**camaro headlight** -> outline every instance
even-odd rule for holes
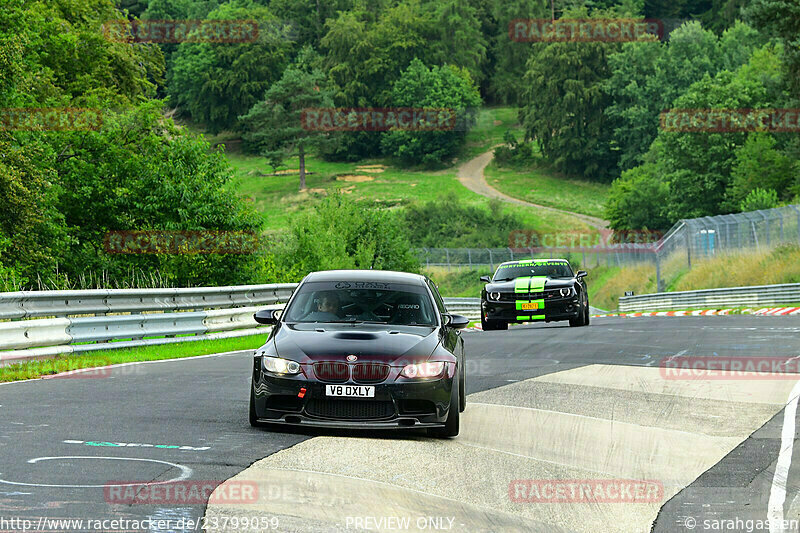
[[[560,291],[560,295],[563,297],[567,297],[572,295],[576,293],[574,288],[561,288]]]
[[[405,366],[400,375],[409,378],[430,378],[439,376],[443,373],[445,366],[445,362],[425,362],[427,363],[411,364]]]
[[[275,357],[266,357],[262,357],[262,362],[264,369],[270,372],[278,374],[296,374],[300,372],[300,364],[295,361],[293,361]]]
[[[500,293],[498,292],[492,292],[488,294],[489,298],[489,299],[494,300],[496,301],[500,299]]]

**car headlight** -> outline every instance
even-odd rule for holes
[[[408,378],[430,378],[439,376],[443,373],[445,366],[445,362],[425,362],[427,363],[413,364],[406,365],[401,372],[401,376]]]
[[[492,292],[488,294],[489,298],[490,299],[496,301],[500,299],[500,293],[498,292]]]
[[[560,291],[560,295],[563,297],[567,297],[576,294],[575,289],[573,288],[561,288]]]
[[[276,357],[269,357],[265,356],[261,358],[264,369],[270,372],[278,374],[296,374],[300,372],[300,364],[295,361],[288,360]]]

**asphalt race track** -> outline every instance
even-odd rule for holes
[[[246,423],[251,352],[124,366],[75,376],[0,385],[0,530],[93,531],[86,520],[152,520],[151,531],[440,531],[634,532],[741,531],[796,531],[800,513],[800,453],[795,445],[797,379],[763,378],[668,379],[659,361],[692,356],[800,357],[800,317],[712,316],[676,318],[598,318],[587,328],[571,328],[562,323],[513,327],[508,331],[464,333],[468,357],[468,402],[458,439],[433,440],[420,433],[350,432],[303,429],[253,429]],[[124,501],[125,484],[177,482],[199,486],[226,481],[212,496],[213,503],[159,500],[157,491],[143,503]],[[559,486],[563,491],[547,502],[531,501],[533,489]],[[132,528],[106,522],[103,531],[143,531]],[[55,524],[46,519],[84,519],[84,524]],[[236,498],[244,489],[255,489],[255,499]],[[772,529],[758,524],[772,517]],[[619,490],[638,499],[626,502]],[[596,497],[590,502],[583,487]]]

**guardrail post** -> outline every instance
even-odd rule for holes
[[[656,273],[657,281],[657,285],[656,292],[663,292],[664,290],[663,281],[661,275],[660,261],[659,252],[656,250],[655,255]]]
[[[798,242],[800,242],[800,208],[799,210],[797,206],[794,205],[790,206],[793,208],[797,215],[797,222],[798,238]]]

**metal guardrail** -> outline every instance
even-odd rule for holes
[[[249,286],[158,289],[142,289],[18,292],[0,294],[0,318],[13,320],[0,323],[0,364],[61,354],[232,337],[267,333],[270,329],[256,323],[252,315],[260,308],[282,308],[298,284],[274,284]],[[466,315],[471,318],[479,316],[480,302],[478,298],[445,298],[445,304],[450,312]]]
[[[768,306],[800,302],[800,283],[795,284],[786,284],[710,289],[691,291],[655,293],[635,296],[620,297],[618,306],[620,312],[667,310],[676,310],[696,308],[734,307],[749,306]]]

